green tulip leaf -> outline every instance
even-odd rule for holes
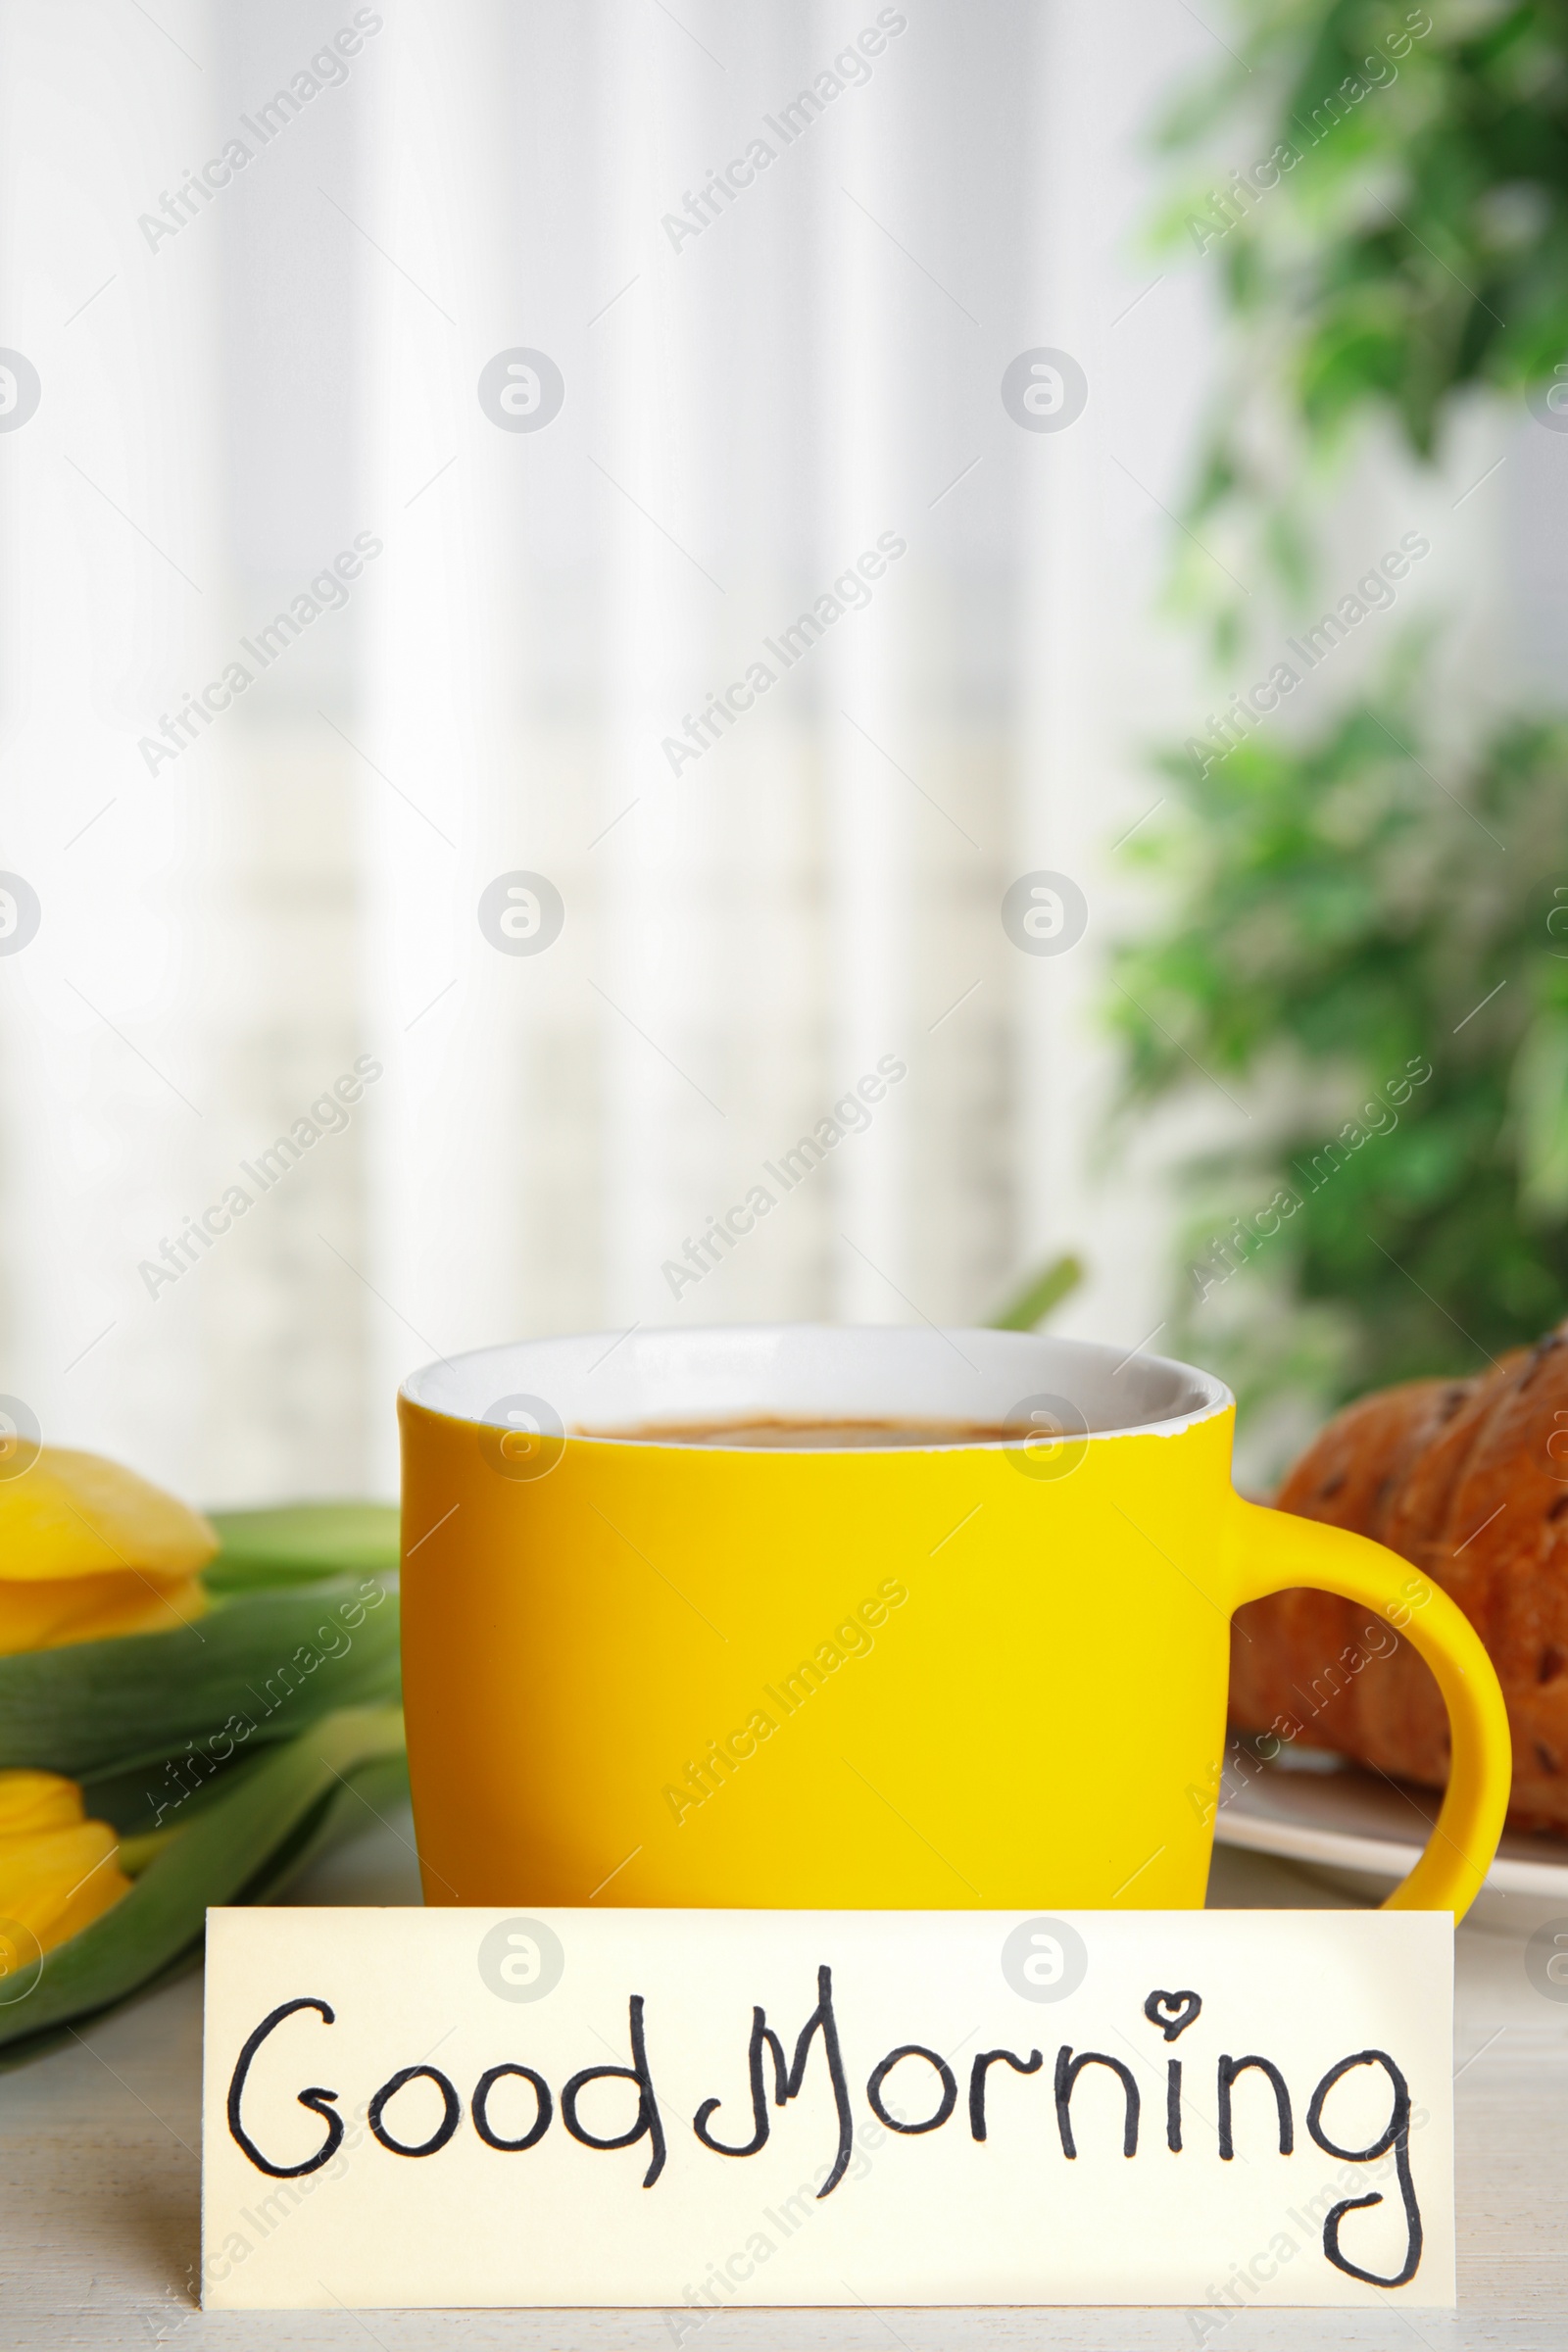
[[[208,1906],[274,1900],[307,1864],[395,1803],[406,1787],[402,1715],[396,1708],[344,1710],[321,1719],[300,1738],[275,1747],[192,1819],[150,1862],[119,1903],[72,1939],[0,1981],[0,2066],[20,2063],[52,2046],[74,2027],[159,1984],[199,1955]]]
[[[991,1321],[992,1329],[1025,1332],[1034,1331],[1057,1304],[1079,1288],[1084,1278],[1084,1266],[1076,1254],[1059,1255],[1030,1278]]]
[[[198,1780],[253,1741],[268,1742],[297,1735],[322,1713],[394,1697],[398,1689],[398,1602],[384,1579],[368,1573],[333,1577],[308,1585],[236,1592],[196,1622],[166,1633],[128,1636],[0,1657],[0,1769],[45,1768],[78,1780],[108,1776],[193,1750]]]
[[[391,1575],[399,1566],[399,1512],[395,1505],[360,1501],[298,1504],[265,1509],[209,1513],[222,1548],[205,1572],[205,1582],[215,1593],[321,1579],[332,1575]]]

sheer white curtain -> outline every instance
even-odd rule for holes
[[[107,1446],[214,1500],[392,1484],[395,1381],[428,1355],[533,1331],[755,1317],[980,1318],[1040,1252],[1077,1247],[1092,1274],[1062,1324],[1137,1343],[1159,1318],[1163,1210],[1157,1180],[1100,1171],[1104,946],[1135,912],[1111,847],[1156,799],[1143,746],[1158,728],[1187,732],[1193,688],[1152,607],[1206,353],[1207,283],[1138,250],[1151,185],[1139,139],[1160,95],[1208,44],[1188,12],[1121,0],[1090,16],[1061,5],[595,0],[569,11],[499,0],[225,9],[4,2],[1,339],[39,367],[39,411],[1,440],[1,864],[34,883],[46,916],[35,943],[0,963],[1,1386],[56,1437]],[[141,740],[302,595],[319,607],[189,749],[149,770]],[[1089,899],[1088,936],[1063,957],[1021,956],[999,917],[1015,876],[1064,869]],[[1088,409],[1061,433],[1020,430],[998,388],[1017,353],[1065,348],[1087,372]],[[558,938],[518,955],[480,925],[485,891],[542,875],[564,910]],[[151,242],[142,219],[236,136],[252,156]],[[255,1198],[165,1283],[143,1269],[236,1183]],[[259,1154],[297,1137],[273,1181]]]
[[[224,844],[236,820],[232,770],[221,743],[163,755],[155,781],[137,747],[209,675],[228,620],[221,490],[218,253],[210,246],[159,270],[136,255],[135,191],[154,189],[169,152],[207,152],[200,78],[172,74],[159,45],[100,40],[101,15],[70,7],[0,12],[0,888],[1,958],[4,1389],[53,1436],[100,1432],[135,1457],[176,1461],[211,1445],[212,1386],[233,1369],[207,1287],[170,1274],[158,1309],[135,1269],[211,1199],[235,1105],[224,1066],[221,1000],[239,975],[223,932]],[[14,916],[29,890],[37,903],[36,936]]]

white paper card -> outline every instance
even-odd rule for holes
[[[1179,2304],[1218,2317],[1251,2305],[1453,2305],[1450,1919],[1416,1912],[871,1913],[215,1909],[208,1916],[204,2116],[204,2300],[210,2308],[571,2305],[662,2307],[678,2343],[727,2305]]]

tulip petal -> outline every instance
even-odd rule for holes
[[[42,1581],[0,1581],[0,1657],[135,1634],[169,1632],[201,1616],[211,1604],[203,1584],[196,1578],[162,1580],[138,1570],[122,1571]]]
[[[71,1826],[84,1818],[81,1791],[74,1782],[62,1775],[39,1770],[22,1769],[0,1772],[0,1838],[34,1836],[40,1833]]]
[[[165,1580],[188,1577],[218,1551],[218,1537],[206,1518],[127,1468],[97,1454],[42,1446],[24,1470],[0,1481],[0,1582],[34,1582],[138,1569]]]

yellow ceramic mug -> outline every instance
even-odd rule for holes
[[[1181,1364],[1078,1343],[991,1331],[782,1326],[649,1332],[519,1344],[430,1365],[403,1390],[404,1672],[414,1802],[426,1897],[431,1903],[869,1908],[1193,1907],[1203,1903],[1225,1726],[1230,1614],[1241,1602],[1298,1584],[1345,1594],[1406,1633],[1438,1677],[1451,1718],[1452,1778],[1431,1843],[1392,1903],[1464,1912],[1491,1863],[1510,1788],[1510,1736],[1497,1680],[1474,1631],[1446,1595],[1372,1541],[1244,1502],[1230,1483],[1233,1401],[1220,1382]],[[1017,1442],[835,1450],[774,1450],[592,1434],[762,1416],[1007,1423]]]

